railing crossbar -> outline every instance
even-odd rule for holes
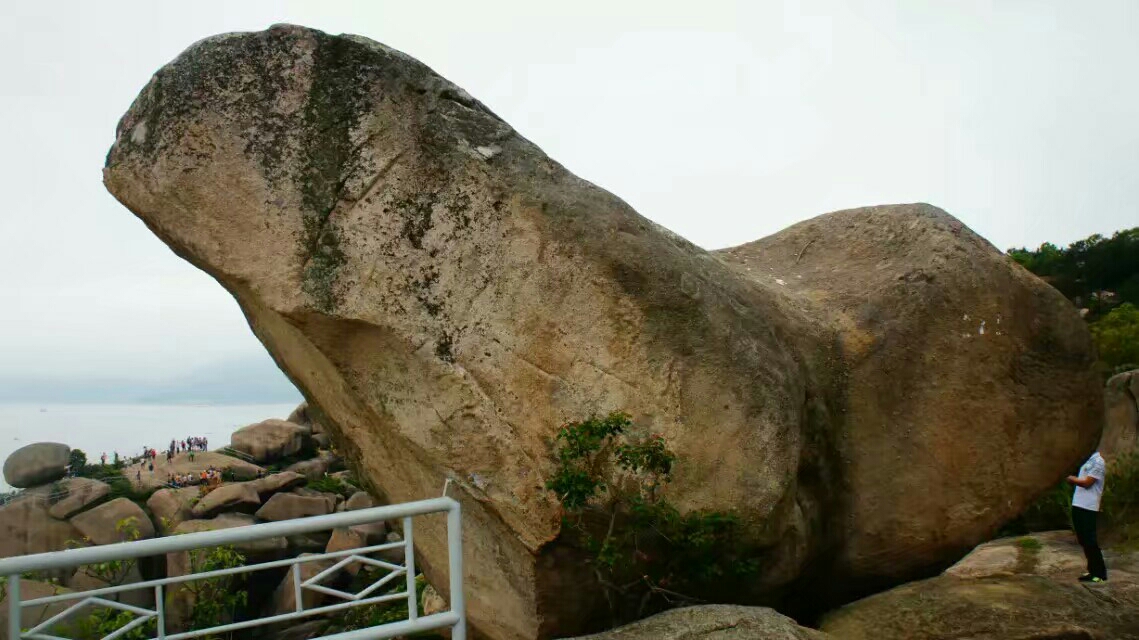
[[[294,612],[227,624],[209,628],[167,635],[166,640],[183,640],[207,635],[218,634],[258,626],[298,619],[337,611],[358,606],[382,603],[406,597],[406,593],[400,592],[363,600],[347,602]],[[371,635],[370,637],[391,637]],[[373,633],[379,629],[372,628]]]
[[[361,606],[407,599],[409,616],[406,620],[328,636],[329,640],[356,640],[388,638],[450,626],[453,640],[467,640],[462,585],[461,515],[458,501],[444,497],[339,513],[159,538],[0,559],[0,577],[8,582],[9,614],[9,639],[65,640],[46,631],[88,606],[106,607],[132,613],[137,617],[101,640],[116,640],[152,621],[156,621],[158,640],[185,640],[326,614]],[[20,575],[33,571],[49,571],[112,561],[158,556],[290,536],[402,518],[407,538],[397,542],[304,556],[72,593],[59,594],[25,601],[20,598]],[[166,635],[163,590],[169,585],[278,568],[292,567],[294,593],[297,597],[296,611]],[[450,575],[451,610],[419,617],[414,569],[414,553],[411,518],[445,511]],[[389,570],[386,574],[356,594],[343,593],[316,583],[355,562]],[[21,630],[22,608],[71,602],[66,609],[28,631]],[[101,597],[141,589],[153,589],[156,603],[153,610],[108,600]],[[339,603],[305,609],[301,589],[308,589],[347,600]],[[339,559],[335,564],[301,584],[299,566],[303,563]],[[403,549],[404,566],[367,555],[390,549]],[[407,587],[398,593],[372,594],[404,575]]]
[[[412,516],[453,511],[459,504],[450,498],[434,498],[414,502],[370,508],[291,520],[250,525],[157,538],[0,559],[0,575],[18,575],[28,571],[47,571],[110,561],[153,556],[194,549],[232,545],[266,538],[285,537]]]
[[[48,604],[91,596],[100,596],[158,586],[165,586],[203,579],[251,572],[359,554],[371,553],[403,546],[403,541],[367,547],[285,559],[256,564],[185,575],[96,589],[78,593],[71,593],[48,596],[20,602],[20,606],[25,607]]]

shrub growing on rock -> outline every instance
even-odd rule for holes
[[[563,425],[555,439],[555,457],[559,465],[546,487],[556,494],[564,509],[564,529],[587,555],[597,581],[603,589],[615,622],[628,621],[665,608],[710,600],[731,601],[746,591],[743,584],[758,573],[757,550],[749,541],[736,514],[718,511],[681,512],[664,497],[662,489],[669,481],[676,457],[660,434],[638,438],[629,433],[633,423],[627,414],[617,412]]]

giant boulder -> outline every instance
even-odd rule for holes
[[[597,412],[627,410],[641,430],[663,433],[680,457],[667,493],[680,508],[736,510],[765,549],[755,593],[838,585],[868,588],[936,570],[985,538],[1090,450],[1102,410],[1088,331],[1069,302],[946,213],[927,204],[880,207],[829,214],[753,244],[715,253],[704,251],[642,217],[618,198],[568,172],[469,95],[415,60],[376,42],[281,25],[266,31],[203,39],[157,73],[121,120],[103,175],[108,189],[176,252],[212,275],[235,296],[258,337],[312,404],[359,478],[392,502],[435,496],[447,478],[463,506],[468,610],[474,627],[492,638],[535,638],[589,631],[605,605],[596,588],[567,588],[593,578],[562,540],[559,504],[543,487],[554,467],[549,443],[559,424]],[[414,531],[420,564],[432,583],[445,585],[447,546],[441,519],[428,519]]]
[[[26,488],[47,484],[64,477],[69,461],[70,447],[60,443],[35,443],[16,450],[4,461],[3,472],[5,481],[13,487]]]

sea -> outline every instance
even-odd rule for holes
[[[211,450],[227,445],[232,432],[244,426],[270,418],[285,419],[295,407],[297,403],[285,404],[217,405],[89,404],[0,404],[0,461],[6,460],[9,454],[23,446],[37,442],[59,442],[84,451],[91,463],[98,462],[100,455],[105,452],[110,462],[116,450],[125,457],[141,454],[145,446],[163,451],[172,439],[181,440],[191,436],[208,438]],[[6,491],[11,488],[0,478],[0,489]]]

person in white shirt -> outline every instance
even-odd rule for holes
[[[1105,482],[1106,464],[1104,459],[1097,450],[1081,467],[1077,476],[1067,476],[1067,482],[1075,486],[1071,512],[1073,527],[1087,560],[1087,573],[1080,577],[1079,581],[1097,583],[1107,581],[1107,572],[1103,556],[1097,541],[1097,518],[1101,503]]]

